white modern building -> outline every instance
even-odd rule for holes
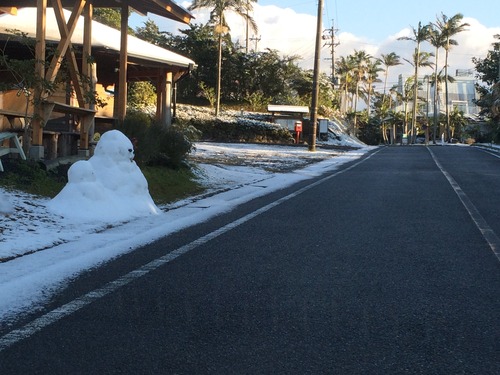
[[[448,83],[448,106],[450,112],[456,108],[464,113],[466,117],[475,117],[481,109],[473,102],[478,96],[475,86],[477,81],[472,70],[456,70],[454,75],[450,75],[451,80]],[[425,116],[432,117],[434,113],[434,84],[431,75],[427,75],[419,77],[419,87],[418,96],[419,100],[418,111],[420,116]],[[438,94],[436,111],[442,113],[446,113],[446,105],[445,82],[438,83]],[[399,75],[397,92],[403,93],[406,80],[413,77],[407,76]],[[413,103],[412,99],[408,104],[411,111]],[[399,104],[398,108],[403,111],[403,104]]]

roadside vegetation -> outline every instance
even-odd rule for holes
[[[147,177],[153,198],[159,202],[168,202],[202,190],[190,169],[188,157],[193,148],[193,141],[292,143],[293,139],[289,131],[270,123],[265,115],[268,103],[310,106],[313,71],[299,68],[300,56],[283,56],[274,50],[256,51],[233,42],[223,14],[239,3],[238,13],[245,19],[246,9],[253,1],[243,2],[227,2],[227,8],[217,9],[206,24],[194,24],[176,34],[161,31],[153,21],[149,20],[130,33],[151,43],[188,57],[197,62],[198,66],[191,74],[177,83],[176,94],[178,106],[174,125],[166,129],[155,123],[148,109],[155,106],[156,95],[154,86],[149,82],[132,82],[128,92],[128,116],[120,128],[134,143],[137,163]],[[446,140],[458,139],[468,144],[479,142],[500,142],[500,76],[498,72],[500,57],[500,35],[495,35],[496,41],[485,59],[472,59],[476,66],[477,87],[480,97],[477,102],[489,131],[471,125],[457,108],[430,118],[425,114],[424,100],[417,95],[424,83],[420,78],[425,75],[428,85],[436,88],[435,93],[443,92],[448,103],[448,84],[453,78],[447,73],[447,66],[438,66],[438,54],[444,54],[446,62],[450,53],[460,52],[454,36],[468,29],[460,13],[451,17],[441,14],[435,21],[424,24],[419,22],[412,35],[403,39],[415,43],[415,50],[412,56],[402,57],[393,52],[376,57],[360,50],[337,58],[335,76],[320,75],[318,114],[325,117],[336,116],[350,124],[349,132],[370,145],[400,143],[402,134],[408,134],[410,144],[424,137],[424,129],[428,129],[429,141],[436,140],[444,132]],[[66,182],[66,168],[48,171],[39,163],[5,160],[6,172],[0,174],[0,185],[46,196],[54,196]],[[388,87],[386,78],[392,68],[405,63],[412,65],[415,73],[399,86]],[[113,9],[95,8],[95,19],[114,27],[119,26],[119,12]],[[193,2],[193,7],[219,5],[219,1]],[[4,55],[0,65],[8,68],[13,61]],[[11,163],[16,163],[16,168],[10,168]],[[431,99],[436,106],[437,97]],[[376,85],[384,89],[375,90]]]

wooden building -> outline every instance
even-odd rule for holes
[[[36,40],[34,62],[34,70],[45,83],[55,81],[64,60],[66,61],[73,90],[73,96],[45,92],[41,86],[35,87],[35,97],[40,98],[29,111],[31,130],[29,156],[35,159],[56,157],[57,153],[47,152],[47,138],[52,136],[43,128],[52,117],[67,116],[78,122],[78,155],[89,156],[89,135],[96,118],[108,118],[122,121],[126,114],[127,83],[131,81],[150,81],[156,85],[158,97],[156,116],[167,127],[171,120],[172,88],[176,81],[191,71],[196,66],[192,60],[127,35],[129,7],[142,14],[153,13],[188,25],[193,15],[172,1],[166,0],[66,0],[0,0],[0,34],[0,43],[8,41],[9,46],[15,46],[16,41],[10,30],[15,29]],[[122,6],[122,31],[115,30],[92,20],[93,7],[113,7]],[[13,127],[26,111],[14,103],[12,91],[0,98],[0,113],[4,118],[4,126]],[[86,101],[85,94],[95,88],[102,91],[111,86],[114,92],[112,104],[100,112]],[[47,51],[49,45],[56,50],[49,60]],[[11,53],[23,53],[14,49]]]

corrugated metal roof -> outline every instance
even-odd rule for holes
[[[128,38],[128,56],[180,67],[188,67],[196,64],[193,60],[129,35]],[[17,15],[4,14],[0,15],[0,33],[5,34],[9,34],[5,29],[13,29],[26,33],[28,37],[36,38],[36,8],[22,8],[18,10]],[[92,27],[92,47],[99,47],[119,52],[120,50],[120,31],[93,20]],[[47,13],[46,40],[56,42],[60,40],[60,34],[54,13],[49,7]],[[82,15],[79,19],[71,40],[75,44],[83,44],[83,30],[84,21]],[[69,19],[71,12],[64,9],[66,19]]]

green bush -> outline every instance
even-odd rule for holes
[[[165,128],[161,125],[154,123],[153,119],[147,114],[143,112],[131,112],[126,118],[120,129],[131,140],[134,145],[136,162],[140,165],[161,166],[178,169],[184,166],[187,155],[191,152],[193,146],[188,136],[184,133],[195,135],[196,131],[189,127],[184,128],[177,126],[173,126]]]
[[[141,155],[144,159],[144,164],[151,166],[166,166],[175,169],[185,166],[186,156],[193,150],[193,145],[189,139],[181,132],[173,128],[169,128],[165,129],[158,125],[149,126],[145,139],[145,144],[146,148]]]
[[[58,194],[67,182],[67,170],[69,166],[61,166],[54,170],[47,171],[43,164],[30,160],[25,161],[20,159],[6,159],[1,161],[4,166],[5,172],[0,172],[0,185],[9,189],[18,189],[32,194],[53,197]]]
[[[239,118],[235,121],[227,121],[221,118],[214,118],[201,120],[192,118],[189,122],[202,133],[202,139],[206,140],[222,142],[245,142],[268,143],[277,143],[286,144],[293,143],[293,139],[291,134],[287,129],[277,125],[256,120]]]

